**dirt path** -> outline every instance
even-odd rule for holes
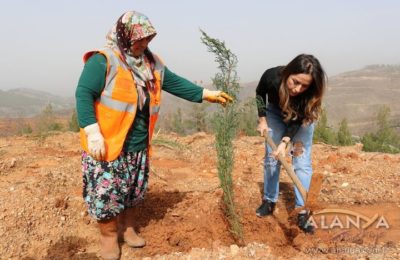
[[[334,214],[326,215],[325,222],[321,224],[321,215],[316,215],[315,220],[320,226],[314,236],[304,235],[296,226],[293,211],[293,188],[285,174],[281,176],[280,197],[274,217],[256,218],[255,211],[261,201],[262,185],[263,140],[257,137],[240,137],[234,143],[236,160],[234,170],[235,196],[242,218],[245,246],[237,247],[229,232],[229,228],[223,214],[221,200],[222,192],[218,185],[215,150],[212,136],[201,133],[186,137],[179,137],[172,135],[160,137],[175,142],[179,145],[157,145],[152,163],[153,171],[147,196],[145,202],[136,209],[137,220],[136,228],[148,243],[144,249],[132,249],[122,245],[122,259],[145,258],[159,259],[241,259],[294,258],[310,259],[321,258],[361,258],[371,255],[378,257],[400,257],[400,155],[361,152],[359,146],[337,148],[321,144],[314,145],[313,158],[314,169],[325,176],[319,201],[325,209],[346,209],[371,219],[374,215],[383,216],[389,227],[376,228],[377,221],[367,229],[354,227],[344,229],[348,217],[355,221],[355,216]],[[44,140],[30,137],[14,137],[0,138],[0,244],[0,259],[98,259],[97,248],[98,231],[95,223],[87,214],[81,195],[80,154],[77,133],[63,133],[50,136]]]

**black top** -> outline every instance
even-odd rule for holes
[[[281,73],[284,66],[280,66],[272,68],[265,71],[262,76],[256,89],[256,96],[258,112],[259,117],[266,117],[266,108],[267,104],[273,104],[276,108],[280,108],[279,101],[279,90],[281,85],[282,77]],[[298,98],[291,100],[295,102],[294,107],[298,107],[298,118],[295,120],[290,120],[287,124],[287,128],[283,136],[287,136],[292,140],[294,136],[297,132],[301,126],[303,117],[301,116],[302,112],[301,105],[296,105],[296,103],[300,104],[303,102],[296,102]],[[268,117],[267,120],[268,123]]]

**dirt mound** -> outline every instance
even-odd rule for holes
[[[160,139],[169,141],[155,145],[149,189],[145,200],[136,210],[136,228],[147,241],[147,246],[142,249],[132,249],[122,244],[122,259],[143,258],[162,259],[238,259],[297,258],[307,259],[322,258],[353,258],[371,256],[400,258],[400,175],[400,155],[361,152],[360,146],[338,147],[316,144],[313,151],[313,169],[324,176],[319,202],[323,208],[344,209],[360,214],[368,220],[377,214],[376,221],[367,229],[354,225],[346,229],[346,216],[340,216],[339,220],[332,215],[321,220],[321,215],[315,215],[314,219],[319,226],[315,235],[305,235],[296,226],[296,219],[293,213],[294,197],[292,183],[282,170],[280,188],[280,197],[274,217],[256,218],[255,211],[261,201],[263,181],[262,171],[264,154],[263,139],[259,137],[241,137],[235,140],[235,161],[234,172],[235,198],[243,222],[245,246],[239,247],[233,239],[223,213],[222,194],[217,176],[216,155],[213,136],[201,133],[192,136],[160,135]],[[88,216],[81,196],[82,190],[80,166],[80,151],[77,133],[59,133],[43,139],[31,137],[14,137],[0,138],[0,235],[0,254],[2,259],[98,259],[98,233],[96,223]],[[361,218],[361,225],[367,220]],[[350,220],[357,221],[352,215]]]

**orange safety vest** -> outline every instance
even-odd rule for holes
[[[135,82],[132,73],[118,52],[106,47],[105,49],[86,53],[83,58],[85,63],[94,53],[101,53],[107,58],[107,70],[105,86],[98,100],[96,100],[94,105],[97,122],[98,123],[105,142],[106,155],[104,161],[110,161],[115,160],[120,154],[123,148],[126,136],[134,121],[138,105],[138,95]],[[155,67],[153,72],[155,79],[154,89],[149,90],[150,102],[149,136],[148,151],[151,156],[151,141],[160,108],[161,98],[161,94],[164,72],[164,66],[161,60],[153,53],[155,61]],[[82,127],[80,130],[81,146],[88,153],[87,137]]]

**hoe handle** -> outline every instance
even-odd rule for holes
[[[285,159],[281,154],[278,154],[278,158],[296,187],[297,187],[300,192],[304,202],[305,204],[307,197],[307,193],[305,189],[298,178],[293,169],[288,163]],[[267,143],[274,151],[277,149],[276,145],[272,139],[267,132],[267,131],[264,132],[265,135],[265,139]]]

